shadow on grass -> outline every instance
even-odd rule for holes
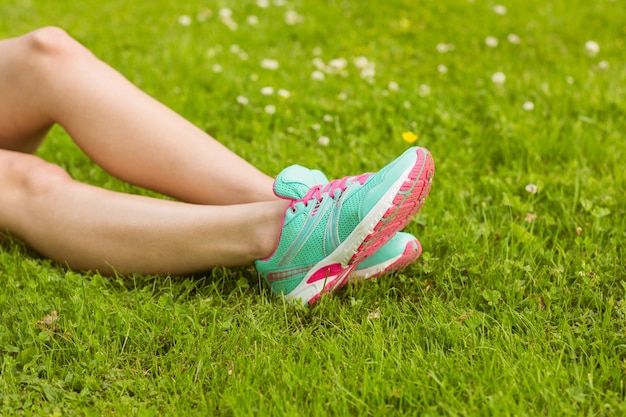
[[[294,331],[310,328],[333,326],[349,317],[367,317],[382,303],[394,303],[411,304],[418,310],[425,300],[442,291],[421,264],[412,265],[402,272],[359,283],[349,283],[342,290],[324,296],[311,308],[291,304],[283,298],[274,296],[252,266],[235,268],[217,267],[205,272],[185,275],[164,275],[120,274],[105,276],[97,272],[77,272],[41,256],[16,239],[8,238],[0,242],[0,256],[13,265],[7,267],[7,272],[21,275],[20,281],[39,281],[39,288],[65,298],[73,293],[71,287],[85,283],[99,294],[109,294],[130,304],[149,299],[157,304],[202,305],[207,308],[217,308],[238,314],[247,310],[253,310],[260,314],[280,314],[285,320],[284,325]]]
[[[76,274],[110,291],[151,293],[153,297],[157,298],[164,294],[169,294],[176,302],[183,302],[198,298],[206,299],[213,298],[220,300],[226,300],[244,293],[253,293],[257,296],[269,292],[265,290],[257,273],[253,267],[243,267],[233,268],[217,267],[207,271],[184,275],[162,275],[156,274],[146,275],[137,273],[129,274],[122,274],[116,273],[111,276],[103,275],[96,271],[74,271],[66,266],[44,257],[13,236],[6,234],[0,234],[0,257],[3,261],[0,266],[0,272],[15,275],[28,268],[27,276],[31,278],[52,274],[61,278],[70,274]]]

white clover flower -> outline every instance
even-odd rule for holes
[[[343,101],[347,100],[348,96],[347,93],[344,92],[340,92],[337,96],[338,99]]]
[[[279,68],[279,64],[277,60],[269,59],[263,59],[261,62],[261,67],[265,69],[271,70],[275,70]]]
[[[253,73],[251,74],[250,75],[250,80],[255,82],[259,80],[258,74],[254,73]]]
[[[451,51],[454,50],[454,46],[453,44],[445,43],[438,43],[436,46],[437,51],[440,53],[446,53]]]
[[[397,82],[393,81],[390,81],[388,84],[388,89],[391,91],[397,91],[399,90],[399,86]]]
[[[277,93],[278,93],[279,96],[286,99],[290,97],[291,93],[287,90],[285,89],[280,88],[282,89],[279,89]]]
[[[263,8],[268,8],[270,5],[269,0],[257,0],[256,3],[258,7]]]
[[[219,14],[220,18],[225,25],[232,31],[237,31],[238,29],[238,25],[232,18],[232,10],[228,8],[224,7],[219,10]]]
[[[242,105],[247,105],[249,102],[248,98],[244,96],[239,95],[236,99],[237,103],[241,104]]]
[[[585,43],[585,50],[587,54],[588,55],[592,57],[597,55],[600,50],[600,47],[598,43],[594,41],[590,40]]]
[[[531,101],[525,101],[522,106],[525,111],[533,111],[535,107],[534,103]]]
[[[237,44],[233,44],[229,46],[229,51],[234,54],[238,54],[243,50]]]
[[[276,108],[275,106],[270,104],[265,106],[264,110],[267,114],[272,115],[276,113]]]
[[[419,86],[418,93],[421,97],[424,97],[430,95],[431,91],[430,87],[426,84],[422,84]]]
[[[286,24],[291,25],[295,25],[303,22],[304,21],[304,17],[296,12],[295,10],[287,10],[284,15],[284,19]]]
[[[318,123],[316,123],[311,126],[311,129],[315,131],[319,131],[321,128],[320,124]]]
[[[190,16],[186,15],[182,15],[178,17],[178,22],[183,26],[189,27],[192,23],[192,19]]]
[[[326,136],[322,136],[318,138],[318,143],[322,146],[328,146],[330,141],[328,137]]]
[[[359,71],[362,78],[369,82],[373,82],[373,79],[376,73],[375,66],[376,66],[374,62],[370,61],[364,56],[361,56],[354,58],[353,62]]]
[[[212,67],[212,71],[216,73],[221,73],[223,71],[223,67],[219,64],[214,64]]]
[[[608,62],[604,60],[601,61],[597,63],[598,67],[601,70],[607,70],[609,67],[610,66]]]
[[[311,78],[315,80],[324,80],[325,78],[325,76],[323,72],[319,71],[316,70],[311,73]]]
[[[274,5],[278,7],[281,7],[286,5],[286,1],[284,0],[274,0]]]
[[[538,189],[537,185],[536,185],[532,183],[526,185],[525,189],[528,193],[535,194],[537,193]]]
[[[261,89],[260,91],[262,95],[267,95],[265,96],[273,95],[274,93],[274,88],[270,86],[266,86],[262,88]]]
[[[342,58],[338,58],[330,61],[328,65],[330,68],[336,72],[340,72],[346,68],[348,63],[346,59]]]
[[[317,69],[321,71],[325,71],[326,69],[326,65],[322,59],[318,57],[315,57],[312,61],[313,66]]]
[[[258,17],[255,15],[251,15],[246,18],[246,23],[251,26],[255,26],[258,25],[259,21]]]
[[[364,79],[372,81],[374,77],[376,73],[375,68],[374,66],[370,66],[366,68],[364,68],[361,72],[361,77]]]
[[[322,49],[320,47],[316,47],[312,50],[312,54],[315,56],[320,56],[322,53]]]
[[[507,9],[505,6],[501,5],[494,5],[493,8],[494,13],[501,16],[506,15],[507,11]]]
[[[498,46],[498,39],[492,36],[489,36],[485,38],[485,44],[489,47],[494,48]]]
[[[506,81],[506,77],[504,73],[502,72],[497,72],[493,74],[491,78],[493,83],[496,84],[501,85],[505,83]]]
[[[447,66],[443,64],[439,64],[437,67],[437,71],[442,74],[444,74],[448,72],[448,70]]]
[[[334,117],[328,114],[326,114],[323,116],[323,120],[326,122],[331,122],[335,119],[332,118]]]
[[[509,43],[514,44],[520,44],[521,42],[521,38],[517,35],[513,33],[511,33],[507,35],[507,39]]]
[[[238,56],[241,60],[245,60],[244,61],[249,59],[249,57],[247,53],[243,51],[241,51],[238,55]]]
[[[404,101],[403,103],[403,107],[406,109],[410,109],[411,107],[411,103],[408,101]]]
[[[237,31],[238,29],[238,24],[233,20],[229,18],[225,19],[222,19],[222,22],[232,31]]]
[[[365,57],[364,56],[361,56],[354,58],[353,62],[356,67],[360,70],[364,69],[370,64],[369,60]]]

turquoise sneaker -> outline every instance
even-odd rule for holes
[[[420,257],[423,249],[417,238],[409,233],[398,232],[390,241],[361,263],[357,265],[349,279],[353,282],[370,279],[395,272],[408,266]],[[285,175],[279,177],[279,181],[283,183],[280,188],[292,199],[301,199],[311,187],[328,183],[327,177],[320,170],[312,170],[299,166],[292,166]]]
[[[281,236],[274,253],[267,258],[255,262],[257,268],[275,294],[282,294],[290,301],[298,300],[304,304],[313,304],[322,294],[341,288],[357,265],[367,257],[372,255],[406,225],[422,206],[431,186],[435,166],[430,154],[425,148],[411,148],[402,155],[377,173],[344,178],[310,188],[303,197],[297,198],[305,183],[296,180],[305,168],[296,166],[285,169],[276,179],[274,189],[275,195],[291,201],[284,214]]]
[[[391,240],[372,255],[361,262],[355,269],[353,273],[350,277],[350,282],[355,282],[374,278],[397,271],[404,268],[418,259],[422,252],[422,248],[420,243],[416,237],[408,233],[398,232]]]

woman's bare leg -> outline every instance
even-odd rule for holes
[[[124,273],[188,273],[205,270],[217,265],[230,266],[251,264],[254,260],[269,256],[274,249],[280,233],[282,217],[287,204],[284,200],[227,206],[205,206],[113,192],[74,181],[58,166],[45,162],[36,156],[0,149],[0,189],[3,193],[0,208],[0,231],[7,230],[44,255],[78,270],[97,270],[106,274],[115,270]]]
[[[53,123],[59,123],[89,156],[111,174],[125,181],[189,202],[207,204],[234,204],[270,200],[275,200],[272,190],[272,180],[180,116],[141,91],[59,28],[43,28],[21,37],[0,41],[0,148],[31,152],[35,150]]]

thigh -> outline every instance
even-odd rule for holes
[[[7,149],[22,152],[32,153],[36,150],[52,125],[51,121],[42,112],[37,102],[37,94],[33,94],[33,80],[28,80],[28,62],[31,45],[31,33],[23,36],[15,38],[0,40],[0,102],[0,149]]]

